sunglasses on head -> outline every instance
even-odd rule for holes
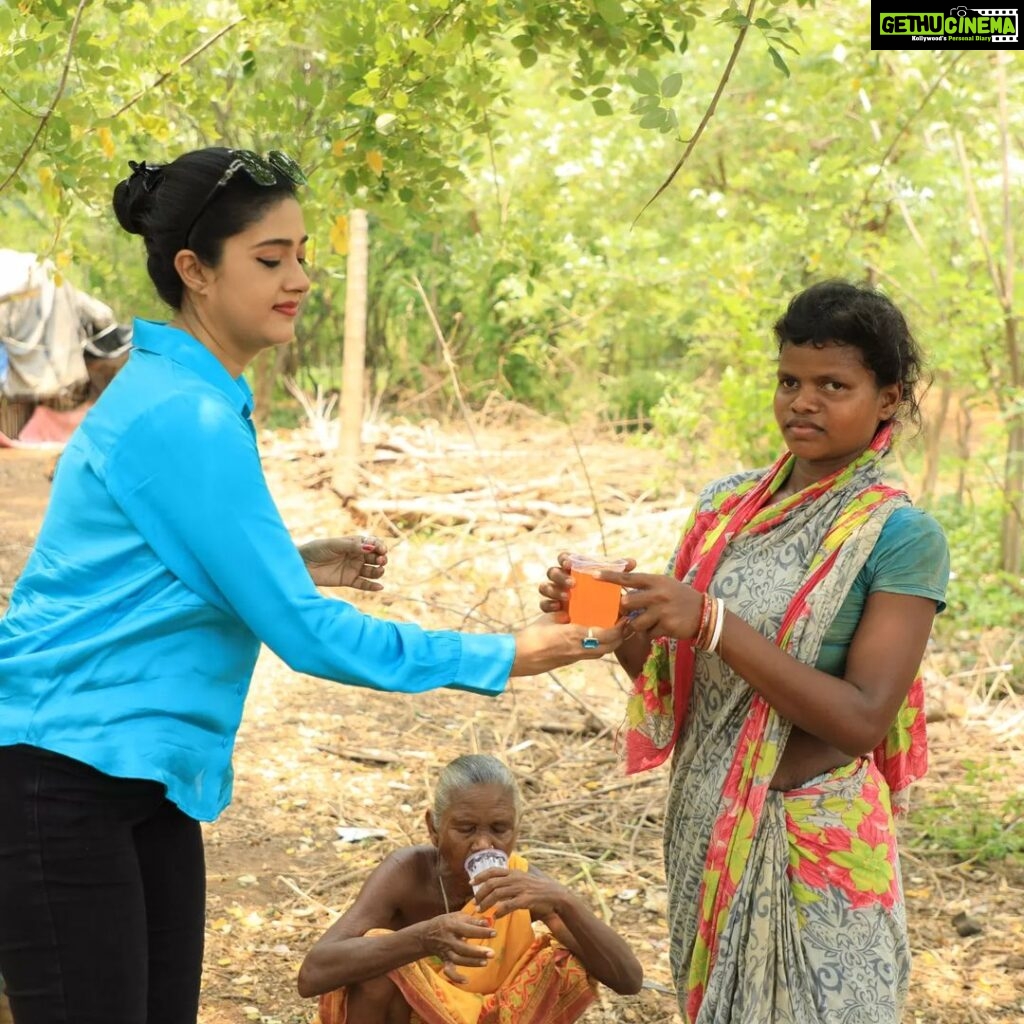
[[[251,181],[260,186],[272,186],[282,177],[296,186],[306,185],[307,178],[297,163],[282,152],[274,150],[268,152],[265,158],[250,150],[231,150],[231,161],[200,205],[184,236],[186,245],[197,222],[215,198],[239,172],[245,172]]]

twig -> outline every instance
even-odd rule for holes
[[[476,448],[480,448],[477,438],[474,422],[466,405],[462,393],[456,365],[452,355],[450,345],[442,330],[428,297],[418,277],[414,276],[413,283],[423,302],[443,355],[452,383],[461,414]],[[488,474],[486,478],[497,512],[499,520],[505,518],[497,499],[496,488],[492,475]],[[515,565],[510,547],[506,540],[505,549],[510,566],[514,569]],[[525,617],[525,605],[517,589],[516,594],[522,613]]]
[[[66,85],[74,47],[78,32],[82,15],[89,0],[79,0],[69,35],[68,45],[57,89],[48,108],[41,118],[36,130],[27,147],[21,155],[15,166],[0,186],[0,194],[16,178],[34,148],[49,120],[53,114],[62,95]]]
[[[694,134],[689,141],[683,154],[670,173],[657,190],[638,213],[631,226],[635,226],[643,214],[662,193],[667,189],[683,166],[698,142],[715,111],[719,100],[728,82],[748,31],[757,0],[750,0],[746,14],[746,20],[739,32],[728,62],[710,103]]]
[[[880,160],[874,173],[867,185],[863,196],[850,221],[851,225],[855,225],[863,208],[867,203],[872,190],[886,168],[899,142],[930,101],[939,87],[964,55],[966,51],[958,51],[929,88],[915,110],[903,121]],[[855,228],[851,227],[851,237]]]
[[[278,875],[276,879],[301,898],[309,905],[315,906],[320,909],[334,916],[338,914],[337,910],[325,904],[300,888],[293,880],[285,876]]]
[[[240,24],[247,20],[244,15],[220,30],[180,60],[176,66],[160,75],[154,82],[141,90],[110,115],[111,120],[116,118],[127,111],[148,93],[158,88],[169,78],[183,68],[195,58]]]

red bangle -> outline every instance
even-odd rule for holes
[[[702,596],[702,605],[699,626],[692,640],[694,647],[702,647],[708,636],[708,628],[710,623],[712,607],[711,600],[705,592]]]

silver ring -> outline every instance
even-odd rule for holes
[[[600,642],[593,634],[593,627],[588,628],[586,637],[582,639],[581,644],[582,648],[589,650],[598,649]]]

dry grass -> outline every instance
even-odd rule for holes
[[[424,840],[423,814],[436,769],[458,753],[484,749],[506,758],[524,784],[527,812],[521,846],[528,857],[575,888],[636,946],[651,986],[634,998],[604,994],[586,1021],[678,1022],[667,964],[660,834],[665,778],[663,773],[625,779],[615,747],[625,680],[609,661],[577,666],[546,677],[516,681],[502,697],[490,699],[443,691],[412,697],[373,693],[297,676],[266,652],[258,667],[236,751],[236,801],[218,822],[208,827],[209,909],[202,1024],[296,1024],[310,1020],[312,1006],[295,995],[294,978],[303,953],[353,896],[365,874],[390,848]],[[392,545],[385,593],[353,597],[365,611],[440,628],[513,629],[535,614],[537,584],[558,550],[573,549],[636,557],[642,570],[661,571],[678,537],[694,485],[712,474],[694,466],[692,482],[665,468],[656,455],[595,429],[567,429],[495,402],[474,424],[473,433],[432,425],[378,425],[365,454],[366,495],[378,504],[343,508],[327,487],[331,469],[312,430],[267,434],[261,440],[269,479],[283,513],[297,538],[374,531]],[[935,713],[931,774],[917,792],[904,837],[904,869],[915,961],[914,987],[905,1020],[930,1024],[1024,1021],[1024,871],[1009,860],[974,862],[928,845],[929,804],[951,799],[969,762],[993,765],[990,796],[996,802],[1022,789],[1022,706],[997,666],[1021,657],[1019,637],[992,634],[970,652],[933,649],[926,664]],[[350,844],[337,836],[340,826],[380,829],[379,838]],[[964,910],[983,925],[978,934],[962,939],[951,922]],[[0,556],[0,583],[11,577],[24,545]],[[0,525],[10,537],[27,536],[8,512],[0,508]],[[473,518],[449,513],[471,494]],[[46,467],[43,458],[17,462],[34,473]],[[5,488],[17,472],[0,456]],[[17,512],[38,519],[41,503]]]

